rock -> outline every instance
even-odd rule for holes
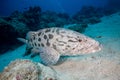
[[[36,63],[35,65],[32,61],[28,60],[16,60],[12,62],[6,67],[5,67],[4,71],[0,74],[0,80],[38,80],[38,78],[39,72],[37,71],[39,71],[36,65]]]
[[[59,76],[58,75],[55,70],[51,67],[42,65],[42,64],[39,63],[37,64],[39,69],[40,69],[41,74],[39,76],[39,80],[60,80]]]
[[[27,59],[18,59],[14,61],[13,61],[6,67],[5,68],[0,74],[0,80],[104,80],[119,80],[120,76],[119,72],[120,70],[120,66],[119,61],[116,61],[99,57],[97,56],[93,56],[89,57],[84,58],[82,56],[81,59],[78,57],[77,58],[73,57],[68,57],[64,63],[53,66],[45,66],[40,63],[37,63]]]
[[[57,75],[53,69],[49,67],[43,65],[39,63],[32,62],[32,61],[27,59],[21,60],[23,59],[18,59],[14,61],[13,61],[6,67],[5,68],[1,74],[0,72],[0,80],[60,80],[57,76]]]

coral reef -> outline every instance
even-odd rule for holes
[[[18,36],[23,37],[25,36],[26,32],[28,32],[30,30],[25,23],[21,22],[16,19],[13,18],[12,20],[8,21],[12,26],[15,30],[17,32]]]
[[[29,7],[29,9],[23,12],[16,11],[11,14],[10,18],[14,19],[12,18],[14,18],[19,21],[24,23],[28,26],[29,26],[30,29],[35,30],[37,29],[35,28],[39,25],[38,24],[40,21],[41,12],[41,8],[36,6],[34,7]]]
[[[37,29],[35,28],[39,25],[38,24],[41,20],[40,21],[41,12],[41,8],[36,6],[34,7],[30,7],[28,11],[23,12],[24,19],[23,17],[24,20],[22,21],[24,22],[28,25],[30,29],[35,30]]]
[[[11,19],[12,18],[13,19],[14,18],[19,21],[24,23],[32,30],[36,30],[47,27],[52,27],[56,26],[61,27],[65,24],[68,24],[70,22],[69,19],[69,15],[65,13],[57,13],[52,11],[48,11],[42,12],[41,8],[36,6],[34,7],[30,7],[27,11],[21,12],[17,11],[13,12],[9,18]]]
[[[88,23],[94,24],[100,22],[101,22],[100,17],[104,16],[103,15],[100,8],[96,8],[92,6],[83,6],[85,7],[81,7],[83,8],[73,16],[74,21],[77,23],[83,23],[90,24]]]

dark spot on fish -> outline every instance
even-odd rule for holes
[[[50,32],[50,29],[46,29],[45,32],[45,33]]]
[[[64,46],[64,44],[57,44],[60,46]]]
[[[38,41],[41,41],[41,38],[39,38]]]
[[[70,38],[72,37],[68,36],[66,37]]]
[[[53,78],[49,78],[48,80],[55,80]]]
[[[69,48],[64,48],[67,50]]]
[[[81,51],[86,48],[80,48],[79,51]],[[87,48],[86,49],[87,51]]]
[[[53,43],[53,47],[56,51],[57,49],[56,45],[54,45]]]
[[[75,48],[72,48],[73,51]]]
[[[32,38],[31,37],[30,42],[32,42]]]
[[[50,46],[50,43],[48,42],[45,44],[48,46]]]
[[[83,40],[80,39],[77,41],[81,42]]]
[[[63,41],[59,41],[58,39],[56,39],[59,43],[63,43],[65,44],[67,43]]]
[[[40,44],[37,45],[40,47]]]
[[[41,43],[41,46],[44,47],[44,45],[45,44]]]
[[[66,47],[70,47],[68,44]]]
[[[38,46],[36,45],[38,44],[34,43],[35,46]]]
[[[66,37],[70,38],[74,38],[75,37],[69,36]]]
[[[44,32],[41,32],[41,36],[44,35]]]
[[[48,39],[46,45],[49,46],[50,46],[49,40]]]
[[[78,35],[77,38],[80,38]]]
[[[68,42],[76,42],[78,41],[68,40]]]
[[[33,40],[35,40],[35,36],[33,36]]]
[[[48,35],[50,40],[51,39],[53,38],[53,35],[51,34]]]
[[[39,32],[38,35],[39,37],[41,34],[41,32]]]
[[[34,46],[34,44],[32,43],[33,48]]]
[[[44,39],[47,39],[47,37],[48,36],[44,35]]]
[[[97,57],[93,56],[90,58],[97,59],[95,58]]]

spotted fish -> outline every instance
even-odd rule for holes
[[[101,46],[99,42],[94,40],[95,39],[93,39],[82,34],[68,29],[60,28],[52,27],[54,28],[47,28],[36,31],[31,31],[27,33],[26,38],[26,39],[21,38],[17,38],[21,41],[25,43],[26,43],[27,47],[26,45],[26,51],[24,55],[25,56],[31,54],[29,53],[33,53],[34,54],[30,56],[33,57],[37,54],[39,54],[41,59],[44,64],[48,65],[52,65],[56,64],[60,57],[61,56],[69,55],[70,56],[78,55],[83,54],[93,53],[101,50]]]

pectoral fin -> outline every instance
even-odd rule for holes
[[[38,55],[39,55],[40,51],[39,49],[35,48],[31,49],[31,51],[32,53],[30,57],[33,58]]]
[[[56,64],[59,59],[60,55],[57,51],[52,48],[46,47],[42,48],[40,50],[41,54],[40,52],[40,57],[42,61],[43,64],[48,65],[52,65]]]

